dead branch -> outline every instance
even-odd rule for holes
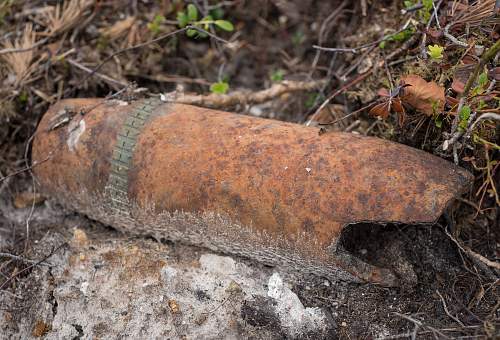
[[[34,167],[50,159],[50,154],[48,157],[40,161],[34,161],[32,165],[16,171],[3,177],[0,177],[0,183],[6,180],[11,177],[13,177],[19,174],[27,171],[31,171]]]
[[[445,334],[433,327],[426,325],[422,322],[410,316],[406,315],[396,312],[394,312],[394,314],[413,323],[415,326],[415,328],[412,335],[412,339],[416,339],[416,333],[419,327],[430,329],[429,330],[436,334],[440,335],[443,339],[449,339],[449,337],[445,335]]]
[[[24,257],[8,253],[2,252],[0,252],[0,257],[8,258],[14,260],[23,262],[28,263],[35,264],[38,262],[35,260],[33,260],[25,258]],[[50,264],[45,264],[48,265]]]
[[[92,74],[99,78],[103,79],[105,81],[114,85],[118,85],[124,87],[128,86],[129,84],[112,78],[106,75],[96,72],[72,59],[67,59],[68,63],[90,74]]]
[[[232,107],[239,105],[257,104],[269,101],[279,97],[284,94],[289,93],[315,90],[321,87],[327,81],[324,80],[304,82],[302,81],[284,81],[274,85],[267,89],[255,92],[247,90],[236,91],[226,94],[192,95],[179,94],[175,99],[165,101],[172,101],[178,103],[196,105],[213,108],[223,108]]]
[[[39,265],[55,254],[55,253],[68,243],[64,242],[54,249],[46,256],[40,260],[21,270],[17,272],[4,281],[0,287],[0,291],[1,290],[7,286],[7,284],[23,273],[29,270],[34,267]]]
[[[500,271],[500,263],[493,261],[490,260],[480,254],[477,253],[468,247],[462,244],[455,238],[445,229],[446,230],[444,230],[447,236],[456,244],[459,249],[477,263],[477,261],[487,266],[495,269]]]
[[[352,53],[356,54],[359,51],[376,45],[387,39],[389,37],[393,35],[395,35],[402,32],[407,29],[411,21],[409,19],[399,30],[393,33],[386,35],[379,39],[363,45],[357,47],[349,48],[332,48],[315,45],[313,45],[313,48],[321,51],[332,52],[345,52]]]

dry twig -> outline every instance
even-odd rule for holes
[[[65,242],[60,245],[54,249],[46,256],[40,260],[21,270],[15,273],[3,282],[1,286],[0,285],[0,290],[4,289],[10,282],[20,275],[34,267],[39,265],[55,254],[57,251],[67,244],[66,242]]]
[[[0,252],[0,259],[1,257],[5,258],[9,258],[9,259],[23,262],[27,263],[36,264],[38,263],[38,261],[25,258],[24,257],[8,253],[2,252]],[[50,267],[50,263],[45,265],[49,265]]]
[[[445,229],[445,232],[448,237],[455,243],[460,250],[466,254],[476,262],[479,261],[483,264],[487,266],[495,269],[500,271],[500,263],[493,261],[490,260],[480,254],[479,254],[475,252],[467,246],[463,245],[455,238]]]
[[[264,90],[255,92],[246,90],[236,91],[226,94],[192,95],[185,95],[181,94],[174,99],[173,101],[177,103],[197,105],[213,108],[222,108],[233,107],[237,105],[257,104],[272,100],[286,93],[298,92],[315,90],[322,86],[325,82],[323,79],[318,81],[303,82],[299,81],[284,81]]]
[[[118,85],[122,87],[124,87],[128,86],[128,84],[118,80],[116,80],[106,75],[96,72],[95,72],[91,69],[83,65],[72,59],[67,59],[68,63],[90,74],[93,73],[96,77],[100,78],[109,83],[113,85]]]

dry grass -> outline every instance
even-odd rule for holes
[[[454,25],[460,24],[477,25],[484,24],[484,20],[489,18],[493,18],[495,13],[494,10],[495,4],[495,0],[484,0],[482,1],[477,1],[474,5],[470,6],[465,10],[459,12],[454,15],[453,22]]]
[[[66,2],[62,5],[58,4],[52,8],[49,12],[46,19],[47,23],[48,35],[51,36],[65,32],[75,27],[79,23],[85,12],[93,4],[93,0],[73,0]]]
[[[32,24],[27,24],[21,37],[13,42],[8,41],[4,44],[4,48],[13,49],[29,49],[23,52],[9,53],[1,56],[10,72],[15,76],[14,85],[16,87],[23,84],[30,76],[39,62],[34,62],[35,57],[37,54],[35,48],[31,49],[30,48],[36,43],[36,34],[33,30]]]

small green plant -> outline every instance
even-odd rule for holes
[[[429,44],[427,53],[433,60],[440,61],[443,59],[443,55],[444,47],[440,46],[441,45],[433,44],[435,45],[430,45]]]
[[[282,69],[278,69],[271,73],[270,77],[271,81],[275,82],[279,82],[283,81],[284,77],[284,71]]]
[[[296,47],[300,46],[306,39],[306,37],[304,33],[300,30],[298,30],[294,32],[292,36],[292,44]]]
[[[223,81],[221,81],[211,84],[210,89],[211,92],[215,94],[226,94],[229,88],[229,84],[227,82]]]
[[[161,24],[165,21],[165,17],[162,15],[156,15],[153,20],[153,21],[147,24],[147,28],[154,34],[156,35],[160,33],[161,29]]]
[[[433,10],[433,0],[422,0],[421,2],[422,8],[417,11],[417,16],[420,22],[424,23],[428,22],[431,16],[431,14]],[[405,9],[409,9],[419,4],[419,1],[413,0],[405,0],[403,2]]]
[[[234,31],[234,25],[230,21],[219,19],[214,19],[213,15],[208,15],[203,18],[199,21],[199,14],[197,9],[195,5],[189,4],[187,7],[187,12],[181,11],[177,13],[177,20],[179,27],[183,28],[189,25],[190,26],[201,28],[206,31],[213,25],[217,28],[221,29],[225,31]],[[192,37],[205,38],[209,35],[207,33],[200,31],[195,28],[191,28],[186,31],[187,36]],[[214,15],[219,15],[221,14],[216,12]]]
[[[440,114],[436,114],[434,117],[434,123],[437,128],[441,128],[443,123],[442,115]]]
[[[459,113],[459,120],[460,118],[459,124],[459,128],[461,131],[465,131],[467,128],[469,119],[471,114],[471,110],[470,106],[464,105],[461,109]]]
[[[486,71],[482,73],[481,73],[478,78],[478,86],[485,88],[486,86],[488,82],[488,77]]]
[[[304,104],[307,109],[309,109],[313,108],[316,104],[316,103],[321,102],[325,99],[323,95],[319,93],[310,93],[307,95],[307,99],[306,99]]]
[[[407,40],[415,33],[415,29],[413,27],[409,27],[409,28],[397,33],[386,36],[383,41],[379,43],[379,47],[383,50],[386,46],[387,42],[403,42]]]
[[[26,91],[22,91],[18,96],[18,99],[19,103],[24,104],[26,104],[28,101],[28,93]]]
[[[488,76],[486,71],[485,71],[478,76],[477,84],[478,85],[471,90],[471,95],[474,96],[480,95],[482,94],[486,91],[488,84]]]

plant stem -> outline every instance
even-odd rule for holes
[[[472,73],[469,77],[464,87],[464,90],[460,96],[459,107],[458,105],[457,113],[452,124],[451,137],[444,142],[442,146],[445,151],[451,146],[463,135],[464,131],[457,131],[460,119],[460,112],[465,103],[466,99],[476,80],[480,72],[489,61],[495,57],[500,50],[500,39],[485,52],[481,58],[480,62],[477,64]],[[471,124],[469,120],[468,125]]]
[[[465,83],[463,94],[462,92],[462,97],[467,97],[467,96],[480,72],[489,61],[494,58],[496,54],[500,51],[500,39],[495,44],[488,49],[483,55],[479,63],[475,68],[473,72],[469,77],[466,84]]]

